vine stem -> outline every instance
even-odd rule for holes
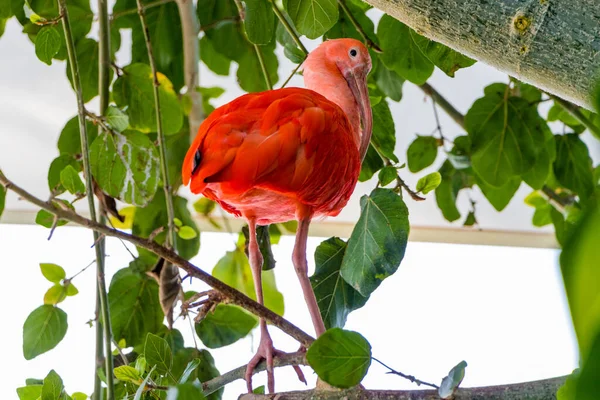
[[[344,0],[337,0],[340,6],[354,27],[361,36],[368,47],[373,49],[376,53],[383,53],[382,49],[374,42],[371,40],[356,19],[347,6]]]
[[[69,12],[66,5],[66,0],[58,0],[59,12],[63,19],[63,28],[67,49],[68,60],[71,68],[73,86],[76,94],[78,110],[78,116],[83,166],[86,184],[86,191],[91,221],[99,225],[96,213],[92,177],[89,156],[89,146],[86,125],[86,115],[78,64],[69,17]],[[103,335],[97,339],[96,348],[97,354],[102,351],[98,340],[104,339],[104,344],[107,392],[107,400],[114,400],[113,360],[112,360],[110,343],[112,338],[107,294],[104,273],[104,248],[103,243],[98,243],[100,238],[98,232],[93,233],[94,238],[97,269],[97,292],[100,303],[100,309],[102,317]],[[105,15],[100,15],[101,23],[108,30],[104,24],[107,23],[107,11]],[[104,74],[100,72],[103,84],[107,85],[108,73]],[[100,57],[108,55],[100,49]],[[108,96],[104,101],[104,105],[107,106]],[[108,61],[101,58],[104,63]],[[99,0],[100,4],[105,0]],[[101,331],[97,329],[97,335]],[[95,380],[95,388],[97,384]]]
[[[253,43],[254,50],[259,62],[264,80],[268,89],[271,90],[273,89],[273,86],[267,71],[266,64],[263,56],[258,45]],[[240,20],[244,20],[244,9],[241,0],[234,0],[240,16]]]
[[[550,93],[546,93],[549,97],[561,106],[570,113],[570,114],[584,125],[596,139],[600,140],[600,127],[595,124],[591,121],[582,113],[581,108],[577,106],[572,103]]]
[[[0,171],[0,183],[23,199],[55,215],[60,219],[66,220],[95,231],[104,235],[121,239],[148,250],[185,271],[189,275],[198,279],[220,292],[234,304],[240,306],[256,316],[264,318],[268,322],[277,327],[307,348],[315,339],[282,317],[258,303],[239,291],[207,273],[173,251],[153,241],[102,225],[90,219],[81,216],[59,202],[49,202],[38,198],[12,182]]]
[[[301,50],[307,56],[309,52],[300,39],[299,36],[287,20],[281,11],[277,6],[273,0],[269,0],[271,3],[274,12],[286,30],[290,35]]]
[[[162,126],[161,110],[159,92],[160,84],[158,80],[157,71],[153,53],[152,45],[150,39],[149,31],[145,17],[145,9],[140,0],[136,0],[140,21],[144,35],[150,65],[152,73],[154,102],[155,108],[157,128],[157,133],[159,145],[160,164],[165,196],[168,220],[167,226],[168,230],[166,242],[166,248],[174,247],[175,243],[174,207],[168,173],[165,138]]]

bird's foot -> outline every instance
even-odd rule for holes
[[[270,335],[266,328],[261,329],[261,338],[258,350],[247,365],[245,374],[245,378],[247,385],[248,392],[252,393],[252,377],[256,368],[261,361],[265,360],[266,364],[267,378],[267,388],[269,393],[275,393],[274,370],[274,357],[280,357],[286,354],[285,352],[275,349]],[[300,381],[307,385],[307,382],[302,371],[299,366],[295,365],[293,367]]]

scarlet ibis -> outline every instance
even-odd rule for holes
[[[244,95],[216,109],[203,123],[185,158],[182,170],[183,182],[190,185],[191,191],[217,201],[228,213],[246,218],[249,228],[249,259],[254,280],[257,301],[262,304],[261,270],[263,261],[256,237],[256,226],[298,220],[298,226],[293,254],[293,263],[318,337],[326,330],[307,273],[306,248],[309,224],[313,217],[336,216],[348,201],[354,189],[372,133],[372,116],[367,85],[367,75],[371,68],[371,60],[367,48],[359,41],[352,39],[337,39],[324,42],[309,54],[304,64],[303,73],[306,88],[285,88]],[[274,349],[265,321],[260,319],[261,338],[259,348],[247,367],[245,378],[250,392],[253,369],[262,359],[266,359],[269,392],[274,392],[273,357],[278,351]]]

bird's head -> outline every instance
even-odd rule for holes
[[[367,47],[358,40],[345,38],[325,41],[316,49],[309,54],[304,64],[304,79],[307,87],[318,92],[338,104],[346,113],[355,129],[360,131],[359,152],[362,160],[365,156],[370,140],[372,132],[372,115],[367,84],[367,76],[372,66],[370,56]]]

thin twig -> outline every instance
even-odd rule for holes
[[[306,60],[302,60],[294,69],[283,84],[282,84],[281,88],[285,88],[292,78],[297,72],[300,68],[304,62]]]
[[[383,53],[382,49],[374,42],[371,40],[356,19],[347,6],[344,0],[338,0],[339,5],[345,13],[352,24],[356,30],[361,36],[365,42],[368,47],[373,49],[376,53]]]
[[[89,155],[89,146],[86,125],[86,117],[81,82],[79,72],[79,66],[75,49],[66,0],[58,0],[59,13],[63,16],[63,30],[67,47],[67,54],[71,70],[73,87],[76,94],[78,109],[78,115],[82,157],[89,211],[93,223],[98,224],[95,207],[93,186]],[[102,316],[103,336],[106,355],[105,359],[107,394],[108,400],[114,400],[114,394],[113,363],[110,355],[111,329],[106,286],[104,276],[104,266],[103,245],[95,246],[97,272],[98,297]],[[104,14],[101,22],[105,30],[107,30],[105,15]],[[94,232],[94,242],[97,242],[100,237],[98,232]],[[96,347],[99,351],[99,341],[97,338]],[[107,56],[103,51],[101,57]],[[100,334],[99,328],[96,335]],[[108,62],[103,58],[102,62]],[[106,85],[107,81],[101,81]]]
[[[302,52],[307,56],[309,52],[300,39],[299,36],[287,20],[281,11],[277,6],[273,0],[269,0],[275,13],[279,20],[298,46]]]
[[[167,220],[168,233],[165,243],[167,248],[175,247],[175,228],[174,219],[175,217],[171,186],[169,180],[166,150],[166,144],[162,124],[160,99],[159,92],[160,84],[158,80],[157,71],[151,42],[148,28],[145,17],[145,10],[141,0],[136,0],[140,21],[144,35],[151,70],[153,79],[153,90],[155,111],[156,115],[157,133],[158,138],[161,174],[164,189],[166,204],[168,222]]]
[[[111,18],[112,22],[116,19],[124,16],[131,15],[138,13],[138,9],[136,8],[132,8],[134,9],[130,9],[114,13]],[[158,0],[156,1],[150,2],[143,5],[143,6],[145,10],[165,4],[170,3],[176,1],[174,0]]]
[[[65,279],[65,282],[70,282],[79,275],[84,272],[97,261],[95,260],[92,261],[82,269],[69,278]]]
[[[432,86],[427,83],[423,83],[425,84],[419,86],[423,91],[423,92],[429,96],[460,126],[465,129],[464,115],[461,113],[450,103],[436,90]]]
[[[273,86],[267,70],[266,64],[264,58],[260,49],[257,44],[251,43],[254,49],[256,57],[257,57],[260,65],[262,74],[265,81],[266,86],[268,90],[272,90]],[[244,9],[241,0],[234,0],[240,16],[240,19],[243,20],[244,18]],[[250,41],[246,37],[246,40]]]
[[[62,208],[54,204],[45,201],[33,195],[8,179],[0,169],[0,183],[25,200],[63,219],[111,237],[120,238],[149,251],[181,268],[191,276],[197,278],[222,293],[230,302],[243,308],[255,315],[263,318],[289,335],[308,348],[315,339],[282,317],[251,299],[247,296],[197,267],[171,250],[155,242],[121,231],[100,224],[84,217],[67,208]]]
[[[399,376],[408,380],[418,385],[418,386],[422,386],[420,385],[431,387],[436,389],[440,388],[437,385],[423,381],[418,379],[412,375],[408,375],[396,370],[395,370],[374,357],[372,357],[372,360],[375,361],[381,365],[389,370],[388,374],[391,374]]]
[[[581,108],[577,106],[572,103],[552,94],[547,93],[550,98],[552,99],[566,110],[575,118],[583,124],[590,132],[593,136],[600,140],[600,126],[595,124],[582,113]]]
[[[207,31],[215,28],[224,22],[230,21],[236,23],[241,21],[239,15],[235,15],[237,16],[232,16],[223,18],[210,23],[205,25],[198,28],[198,33]]]

